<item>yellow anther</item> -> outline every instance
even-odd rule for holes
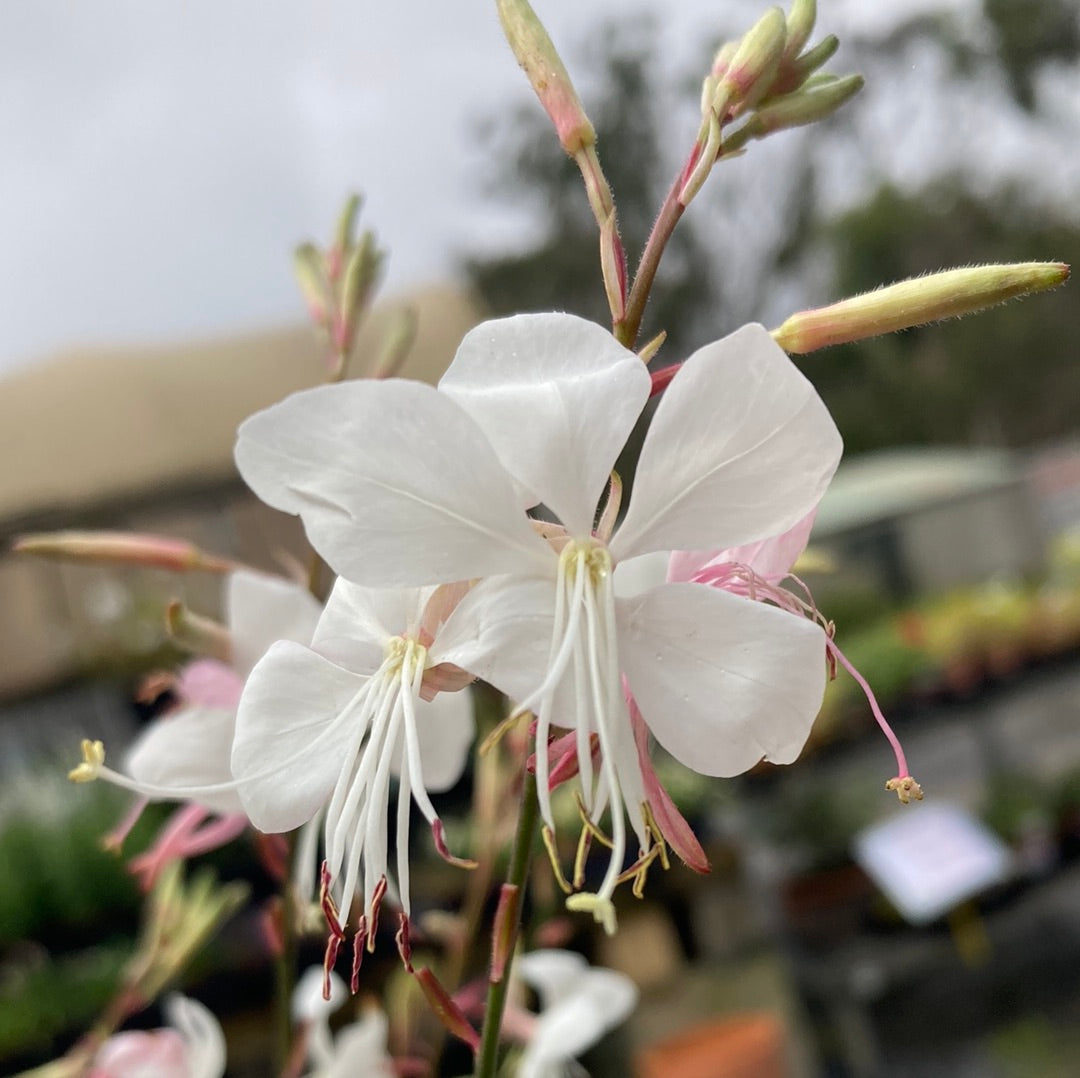
[[[486,756],[507,733],[524,718],[532,713],[527,711],[516,710],[503,720],[484,738],[479,747],[478,752],[480,756]]]
[[[923,800],[923,792],[918,782],[911,775],[895,777],[887,781],[885,785],[886,790],[897,793],[900,803],[907,804],[912,800]]]
[[[554,876],[559,887],[569,896],[574,890],[565,877],[562,871],[556,847],[554,833],[546,824],[541,831],[542,837],[551,865]]]
[[[566,900],[566,908],[573,912],[591,912],[595,922],[602,925],[607,935],[614,935],[617,927],[615,908],[611,900],[592,893],[578,893],[569,896]]]
[[[83,761],[68,772],[68,777],[70,781],[81,783],[92,781],[97,778],[105,759],[105,753],[103,742],[98,740],[83,739],[81,743]]]

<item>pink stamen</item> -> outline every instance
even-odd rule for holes
[[[134,800],[128,812],[122,819],[119,824],[102,839],[102,847],[108,851],[119,851],[127,838],[149,803],[149,798],[141,797]]]
[[[903,779],[910,777],[905,755],[897,737],[884,716],[868,683],[847,659],[833,640],[826,638],[827,649],[849,673],[864,692],[872,712],[877,723],[893,749],[898,768],[897,778]]]

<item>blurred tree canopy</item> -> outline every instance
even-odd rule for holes
[[[901,444],[937,443],[1022,446],[1076,432],[1080,401],[1080,364],[1073,362],[1080,321],[1074,286],[959,321],[814,354],[799,361],[836,417],[850,452]],[[762,207],[763,191],[724,190],[724,197],[747,221],[746,235],[766,249],[762,266],[729,260],[724,270],[748,278],[758,303],[795,277],[821,301],[856,294],[897,280],[958,265],[1027,260],[1074,262],[1080,241],[1076,196],[1063,191],[1056,205],[1035,205],[1018,185],[987,183],[975,167],[940,174],[920,189],[900,189],[877,180],[860,206],[828,219],[816,207],[820,139],[807,139],[781,175],[768,175],[767,199],[780,209],[786,229],[774,238],[753,216]],[[569,310],[606,324],[608,315],[598,267],[597,234],[575,165],[562,154],[542,112],[534,105],[495,130],[503,146],[491,157],[504,163],[492,192],[534,198],[541,222],[538,241],[522,252],[469,258],[464,266],[474,287],[497,315],[522,310]],[[668,84],[658,83],[654,35],[648,23],[631,21],[590,35],[602,45],[591,66],[597,88],[588,95],[602,162],[616,197],[620,228],[631,264],[641,250],[675,167],[664,145]],[[929,42],[948,59],[945,78],[961,80],[987,76],[1006,88],[1020,117],[1037,114],[1039,76],[1047,64],[1076,63],[1080,50],[1080,23],[1074,0],[982,0],[983,34],[965,38],[946,15],[922,15],[895,26],[880,40],[857,42],[858,68],[885,84],[906,43]],[[676,230],[653,295],[642,340],[664,327],[670,335],[662,357],[676,360],[726,322],[738,304],[720,282],[718,246],[702,238],[717,225],[715,204],[694,205]],[[858,132],[843,125],[842,117],[829,136],[862,157]],[[944,84],[926,92],[947,95]],[[1053,160],[1032,163],[1052,170]],[[697,71],[680,85],[697,82]]]
[[[1080,365],[1075,361],[1080,334],[1080,306],[1071,286],[1051,294],[1018,301],[983,314],[823,351],[800,362],[837,419],[850,451],[900,444],[937,443],[1020,446],[1076,431],[1080,409]],[[981,199],[954,178],[945,178],[912,195],[882,186],[865,205],[822,227],[821,241],[834,262],[835,295],[842,296],[956,263],[1067,259],[1080,249],[1080,227],[1030,209],[1015,190]]]

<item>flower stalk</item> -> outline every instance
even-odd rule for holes
[[[504,958],[498,971],[493,970],[489,985],[479,1052],[476,1058],[475,1078],[495,1078],[497,1071],[499,1037],[509,984],[513,955],[521,924],[521,901],[516,901],[512,915],[504,917],[500,927],[501,936],[500,945]],[[518,821],[506,884],[517,889],[519,898],[525,885],[531,860],[539,813],[536,774],[525,769]],[[538,751],[545,751],[543,746],[538,746]]]

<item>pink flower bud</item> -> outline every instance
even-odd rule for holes
[[[525,72],[541,103],[554,125],[561,144],[568,154],[574,155],[583,147],[595,143],[595,133],[565,68],[549,36],[527,0],[497,0],[497,9],[506,37],[519,64]]]
[[[102,531],[60,531],[22,535],[15,540],[12,549],[17,552],[96,563],[137,565],[179,571],[200,570],[218,572],[227,572],[237,567],[233,561],[206,553],[190,543],[160,535]]]

